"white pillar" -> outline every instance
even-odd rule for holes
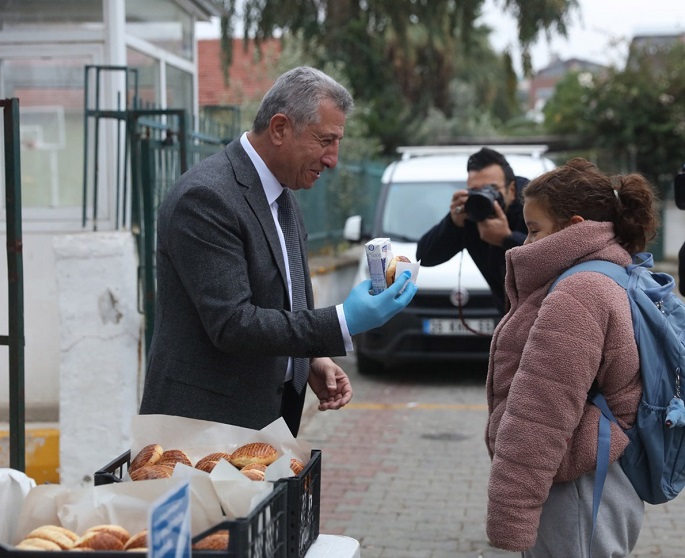
[[[91,484],[93,473],[130,448],[130,420],[138,411],[140,380],[143,368],[140,361],[142,316],[137,312],[137,256],[133,236],[128,232],[87,233],[55,236],[54,243],[60,330],[60,483],[65,484]]]

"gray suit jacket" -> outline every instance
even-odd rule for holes
[[[296,206],[305,269],[308,310],[290,313],[284,260],[272,214],[255,168],[238,140],[234,141],[221,152],[209,157],[186,172],[162,202],[158,215],[156,270],[157,274],[156,318],[140,412],[146,414],[167,414],[220,422],[259,429],[281,416],[282,391],[288,356],[310,357],[344,355],[346,350],[334,306],[315,310],[306,256],[306,233],[300,208]]]

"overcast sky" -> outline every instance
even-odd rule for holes
[[[555,54],[563,59],[580,58],[603,64],[622,64],[625,59],[630,38],[636,34],[685,32],[685,0],[577,0],[581,8],[572,14],[568,40],[555,36],[549,44],[543,36],[531,50],[533,69],[538,70],[547,66]],[[516,41],[516,25],[513,17],[500,11],[504,0],[485,0],[483,21],[494,29],[490,40],[498,52],[510,47],[516,63],[520,53]],[[219,28],[217,20],[216,24],[197,24],[198,38],[218,38]]]
[[[568,39],[563,39],[559,36],[553,37],[550,44],[543,35],[531,51],[533,68],[537,70],[546,67],[555,54],[563,59],[580,58],[603,64],[622,64],[627,53],[627,47],[631,37],[638,34],[666,34],[678,32],[685,33],[685,0],[579,0],[579,10],[574,10],[568,32]],[[513,17],[503,13],[497,6],[502,5],[502,0],[485,0],[483,21],[495,29],[491,36],[491,41],[495,49],[500,51],[510,46],[515,55],[521,53],[516,45],[516,25]]]

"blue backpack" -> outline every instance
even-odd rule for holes
[[[675,282],[673,277],[665,273],[655,273],[647,270],[653,266],[653,256],[648,253],[639,253],[633,259],[633,263],[625,268],[607,261],[589,261],[573,266],[559,276],[550,288],[550,293],[559,281],[574,273],[585,271],[599,272],[613,279],[626,290],[630,304],[635,337],[639,353],[643,392],[634,427],[625,431],[631,441],[620,459],[621,466],[640,497],[649,504],[660,504],[673,499],[685,487],[685,427],[685,407],[680,396],[681,370],[685,370],[685,305],[675,293]],[[593,503],[593,531],[609,463],[610,421],[616,422],[602,394],[592,392],[587,396],[602,412],[599,427],[596,476]]]

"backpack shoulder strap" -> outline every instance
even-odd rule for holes
[[[600,409],[601,413],[598,428],[598,435],[595,480],[593,492],[592,527],[589,543],[589,555],[591,555],[592,542],[594,538],[598,512],[604,485],[608,472],[610,453],[611,430],[610,423],[616,421],[606,402],[604,396],[598,392],[594,392],[589,398],[592,403]],[[604,274],[612,279],[627,291],[629,283],[629,270],[617,264],[602,260],[591,260],[574,265],[559,275],[549,288],[548,293],[552,291],[560,281],[578,272],[596,272]]]
[[[591,260],[574,265],[559,275],[551,285],[548,292],[552,291],[560,281],[578,272],[589,271],[601,273],[611,278],[626,290],[628,286],[629,277],[627,269],[615,263],[602,260]]]

